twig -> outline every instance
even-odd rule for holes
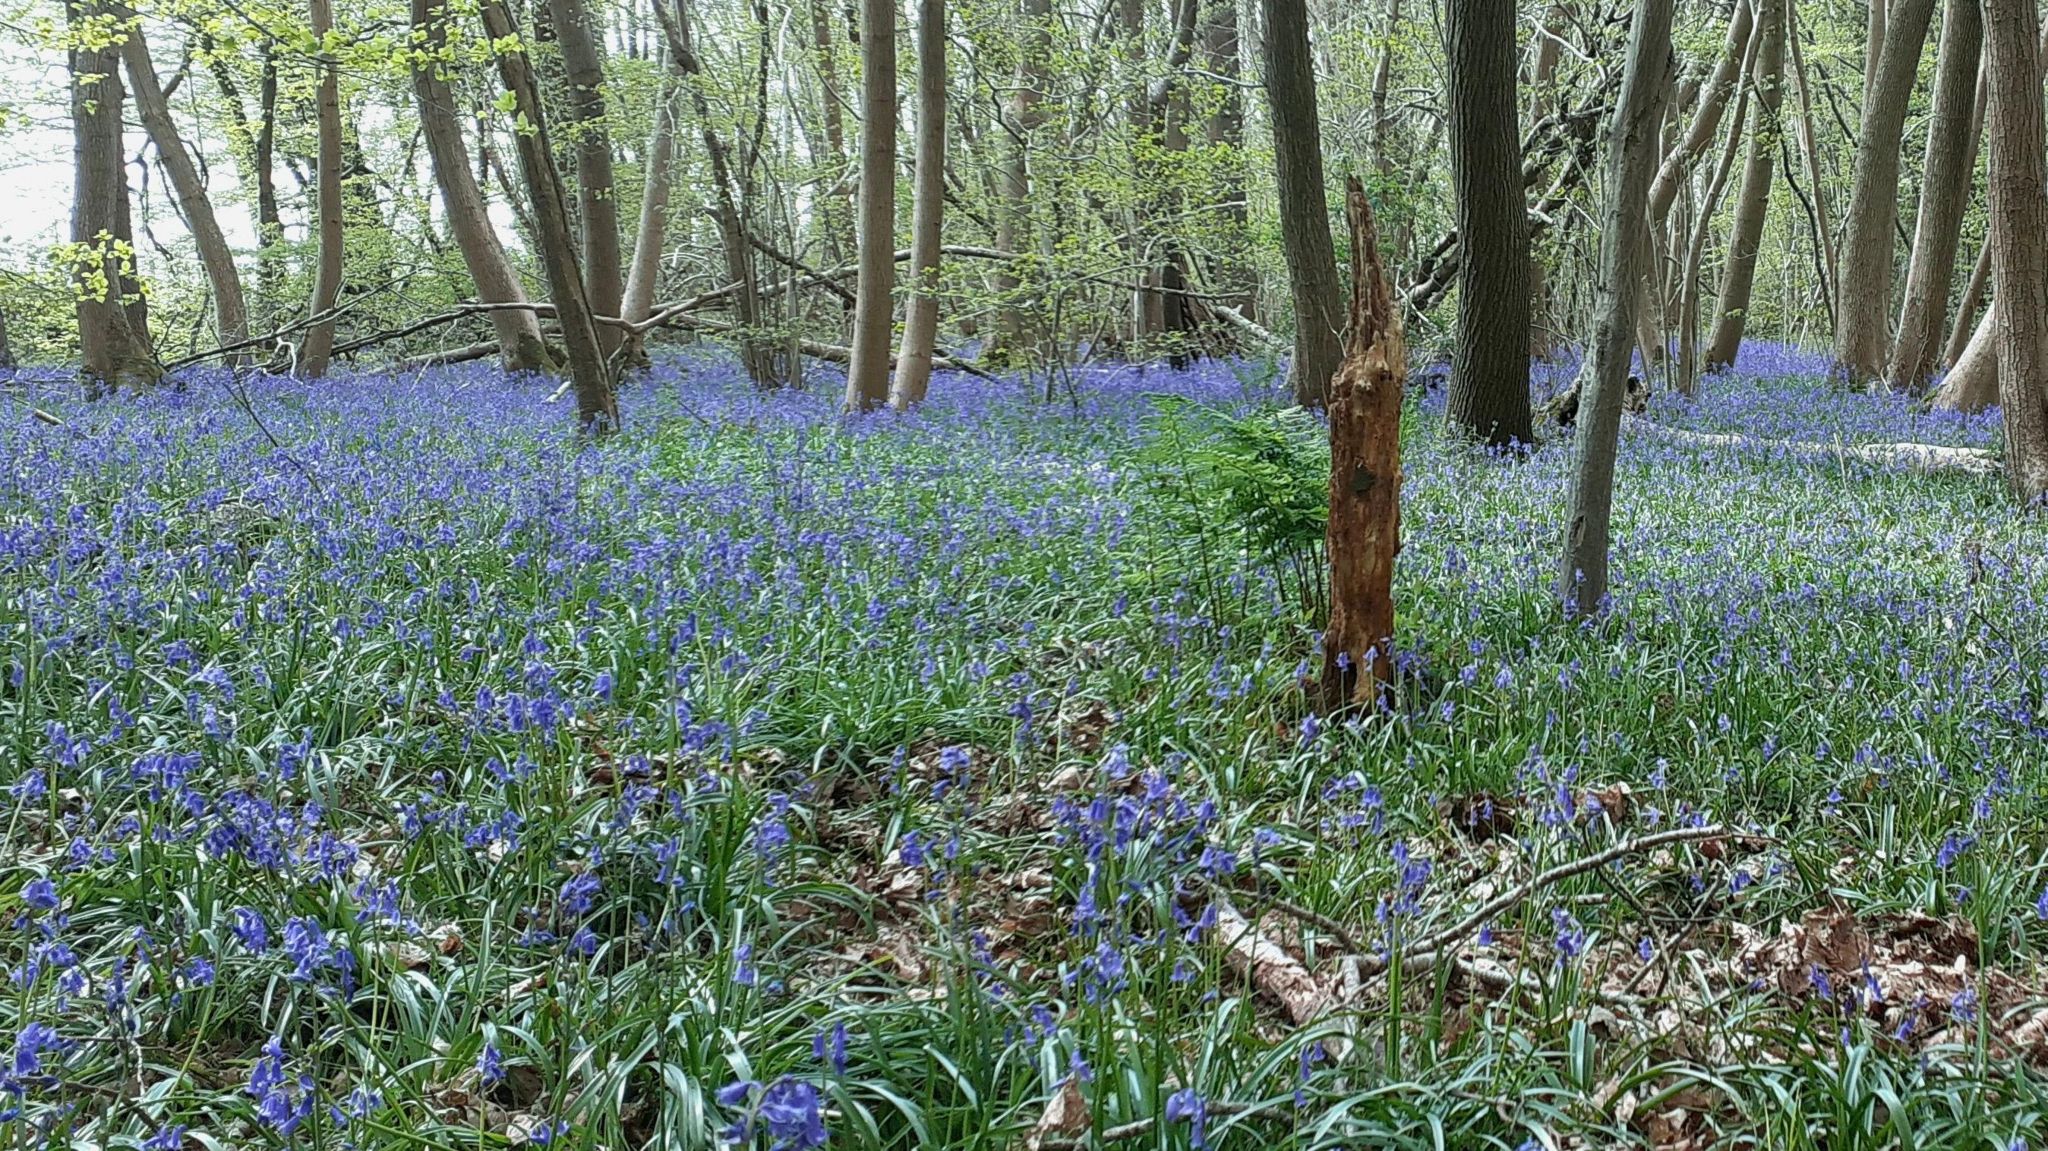
[[[1571,877],[1598,869],[1621,858],[1671,844],[1724,837],[1729,834],[1723,825],[1716,824],[1702,827],[1670,829],[1619,843],[1593,855],[1548,869],[1488,902],[1452,926],[1417,941],[1402,950],[1404,957],[1444,951],[1504,912],[1541,890]],[[1387,966],[1387,959],[1369,960],[1368,972],[1375,972]]]

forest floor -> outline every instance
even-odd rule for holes
[[[1440,389],[1410,399],[1398,604],[1402,677],[1389,715],[1326,724],[1306,710],[1314,633],[1290,586],[1154,442],[1161,393],[1242,415],[1271,408],[1274,384],[1250,365],[1083,370],[1052,404],[1027,387],[942,377],[925,413],[843,423],[823,395],[750,393],[723,361],[682,359],[627,396],[627,433],[579,452],[549,386],[473,369],[307,385],[195,377],[188,392],[82,406],[49,387],[0,392],[0,957],[7,1145],[177,1148],[306,1147],[885,1147],[2022,1148],[2048,1125],[2048,549],[1993,476],[1917,474],[1808,453],[1630,437],[1618,473],[1615,608],[1597,622],[1566,622],[1551,594],[1569,453],[1506,462],[1443,441]],[[1808,357],[1764,348],[1690,405],[1658,396],[1646,418],[1675,427],[1807,441],[1996,445],[1996,425],[1828,391]]]

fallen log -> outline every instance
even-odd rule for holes
[[[1994,453],[1985,449],[1914,443],[1888,443],[1858,444],[1770,439],[1737,434],[1698,432],[1631,418],[1625,426],[1632,433],[1676,443],[1755,449],[1819,456],[1929,473],[1956,472],[1977,475],[2001,474],[2003,465]]]

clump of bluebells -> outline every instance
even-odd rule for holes
[[[0,879],[0,1143],[405,1147],[417,1132],[585,1147],[733,1140],[761,1146],[1012,1145],[1063,1083],[1084,1093],[1100,1127],[1148,1119],[1176,1147],[1241,1137],[1394,1146],[1400,1124],[1372,1118],[1381,1073],[1430,1096],[1459,1139],[1510,1146],[1522,1139],[1460,1084],[1495,1037],[1381,1069],[1324,1033],[1282,1036],[1221,955],[1219,910],[1289,899],[1392,948],[1468,911],[1477,859],[1564,860],[1634,831],[1729,820],[1775,836],[1780,854],[1680,861],[1650,897],[1688,913],[1796,917],[1821,873],[1887,907],[1930,900],[1977,919],[1999,962],[2027,962],[2048,942],[2048,877],[2039,872],[2048,565],[2025,523],[1965,483],[1635,436],[1623,445],[1613,612],[1563,627],[1547,588],[1566,454],[1548,449],[1506,468],[1441,440],[1439,394],[1417,394],[1406,433],[1396,690],[1383,717],[1315,715],[1300,681],[1315,652],[1292,589],[1245,556],[1168,539],[1140,445],[1158,391],[1242,413],[1277,402],[1276,382],[1242,364],[1081,370],[1071,402],[1048,409],[1015,384],[944,377],[923,413],[846,422],[824,394],[755,392],[713,357],[661,365],[626,396],[628,432],[595,451],[578,445],[543,384],[466,368],[324,386],[196,373],[182,389],[88,405],[30,382],[0,399],[0,760],[9,873]],[[1778,378],[1806,362],[1753,349],[1694,402],[1658,396],[1649,417],[1679,426],[1806,438],[1989,444],[1995,427]],[[1484,929],[1538,955],[1529,969],[1561,988],[1616,941],[1650,965],[1677,946],[1587,880]],[[879,925],[942,971],[918,986],[872,957]],[[1014,882],[1049,901],[1032,935],[1000,941]],[[927,786],[891,790],[890,748],[937,749]],[[1233,1116],[1294,1094],[1300,1125]],[[876,889],[916,869],[909,914]],[[1563,1039],[1524,1034],[1535,1077]],[[1447,829],[1439,806],[1477,795],[1466,828]],[[1926,1008],[1990,1021],[1989,999]]]

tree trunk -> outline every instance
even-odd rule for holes
[[[1020,0],[1019,58],[1016,82],[1008,97],[1008,119],[999,185],[1000,200],[995,243],[1003,251],[1024,252],[1032,231],[1030,141],[1043,118],[1040,106],[1049,85],[1050,0]],[[998,299],[996,333],[990,358],[998,363],[1028,362],[1032,328],[1023,305],[1024,286],[1010,262],[1003,262],[992,278]]]
[[[862,0],[862,120],[858,274],[853,337],[844,406],[849,412],[865,412],[880,406],[888,400],[893,309],[897,101],[896,84],[896,9],[894,0]]]
[[[1786,12],[1789,57],[1799,98],[1798,136],[1800,148],[1812,187],[1814,224],[1822,254],[1826,281],[1821,287],[1833,322],[1834,293],[1840,281],[1837,251],[1829,204],[1828,181],[1824,179],[1814,127],[1810,77],[1806,67],[1796,6],[1787,5]]]
[[[1874,87],[1867,91],[1857,145],[1850,204],[1845,218],[1840,278],[1836,295],[1835,370],[1845,380],[1859,384],[1882,377],[1890,344],[1891,291],[1894,280],[1894,248],[1903,126],[1935,0],[1892,0]]]
[[[246,305],[233,253],[218,223],[203,180],[172,119],[140,23],[130,25],[122,49],[139,117],[156,149],[194,243],[212,293],[220,343],[227,345],[245,342],[249,336]],[[230,362],[243,363],[249,359],[246,352],[233,356]],[[132,19],[131,11],[115,9],[125,19]]]
[[[1451,158],[1460,251],[1458,309],[1447,415],[1454,431],[1493,446],[1531,442],[1530,380],[1529,228],[1517,122],[1515,6],[1505,0],[1448,0],[1447,22]]]
[[[1329,616],[1323,639],[1324,665],[1322,683],[1325,705],[1332,710],[1377,704],[1380,686],[1391,679],[1394,622],[1393,575],[1400,544],[1400,428],[1406,357],[1401,318],[1378,249],[1373,216],[1359,180],[1347,180],[1347,213],[1350,225],[1353,284],[1344,361],[1330,382],[1328,411],[1331,460],[1326,547],[1329,566]]]
[[[338,304],[344,273],[344,210],[342,180],[342,127],[337,64],[328,53],[323,39],[332,31],[332,0],[309,0],[310,28],[320,47],[319,79],[316,94],[317,145],[316,172],[316,229],[318,253],[313,290],[308,309],[309,317],[327,316],[310,326],[300,346],[296,367],[302,378],[317,379],[326,375],[337,320],[329,314]]]
[[[1590,370],[1580,398],[1575,472],[1560,574],[1559,595],[1570,611],[1585,617],[1603,609],[1608,593],[1609,544],[1615,462],[1633,338],[1631,310],[1637,299],[1636,285],[1645,270],[1639,264],[1648,247],[1647,199],[1657,162],[1658,129],[1671,59],[1672,0],[1639,0],[1632,27],[1626,67],[1608,148],[1608,197],[1604,207],[1602,266]]]
[[[74,170],[70,260],[76,295],[76,312],[82,355],[82,379],[89,398],[123,388],[140,388],[155,384],[160,374],[147,327],[127,304],[141,298],[127,208],[128,193],[122,136],[123,94],[119,73],[120,49],[88,29],[113,16],[99,0],[70,0],[65,9],[72,40],[68,55]]]
[[[448,13],[445,4],[430,0],[410,0],[410,15],[419,54],[411,60],[412,83],[431,164],[451,232],[473,282],[480,303],[522,303],[528,298],[489,218],[486,203],[470,169],[453,93],[443,71],[454,64],[446,45]],[[500,350],[500,362],[509,371],[553,372],[558,367],[545,345],[536,316],[530,311],[507,309],[489,313]]]
[[[538,247],[568,358],[568,368],[577,402],[579,428],[587,434],[603,434],[618,429],[620,420],[605,354],[598,340],[577,257],[565,190],[555,163],[541,99],[525,56],[518,50],[499,50],[497,64],[504,87],[511,96],[517,125],[513,138],[530,199]],[[517,28],[501,0],[482,0],[481,13],[487,36],[500,44],[517,35]]]
[[[1903,308],[1886,378],[1893,390],[1918,391],[1932,375],[1942,339],[1961,228],[1971,181],[1975,147],[1973,126],[1982,39],[1982,15],[1978,0],[1947,0],[1934,85],[1934,105],[1928,131],[1914,241],[1905,288]]]
[[[1277,191],[1283,246],[1295,315],[1294,353],[1291,367],[1294,401],[1302,407],[1324,408],[1329,388],[1342,357],[1337,306],[1340,292],[1325,197],[1324,168],[1305,0],[1261,0],[1265,23],[1266,83],[1273,125]]]
[[[1679,145],[1664,158],[1652,184],[1648,199],[1649,216],[1653,224],[1661,227],[1669,215],[1682,182],[1717,135],[1727,104],[1739,89],[1753,51],[1753,16],[1748,0],[1738,0],[1729,20],[1727,36],[1721,57],[1701,93],[1699,107]]]
[[[823,193],[820,214],[829,252],[835,262],[851,259],[854,253],[853,224],[855,209],[853,186],[848,169],[844,122],[844,101],[826,0],[810,0],[814,58],[823,90],[822,107],[830,181]]]
[[[900,411],[922,402],[927,394],[938,325],[946,132],[946,17],[944,0],[919,0],[917,37],[918,89],[912,235],[912,281],[906,309],[904,331],[889,399],[892,407]]]
[[[607,125],[603,65],[598,43],[584,0],[547,0],[547,6],[560,48],[564,77],[568,86],[568,136],[575,149],[582,263],[588,301],[595,314],[616,317],[621,313],[623,282],[620,236],[611,141]],[[608,357],[618,346],[623,334],[610,326],[600,326],[597,332],[600,347]]]
[[[1556,67],[1561,54],[1560,39],[1571,16],[1569,5],[1554,1],[1547,6],[1543,21],[1536,34],[1536,58],[1527,83],[1530,99],[1527,121],[1532,129],[1554,110],[1556,102],[1554,87]],[[1551,309],[1551,289],[1546,258],[1532,243],[1529,260],[1529,290],[1531,315],[1529,355],[1546,360],[1554,353],[1557,342],[1557,325]]]
[[[1681,394],[1690,396],[1696,392],[1698,373],[1699,308],[1703,283],[1704,255],[1721,200],[1741,151],[1747,110],[1750,103],[1755,63],[1763,38],[1760,31],[1753,38],[1743,69],[1744,77],[1726,133],[1726,141],[1695,212],[1694,223],[1681,266],[1678,312],[1679,338],[1677,385]]]
[[[2043,105],[2036,37],[2039,14],[2035,0],[1984,0],[1986,62],[1991,76],[1987,136],[1989,144],[1989,221],[2006,472],[2014,496],[2026,506],[2048,496],[2048,155],[2044,155]]]
[[[1222,148],[1224,171],[1220,181],[1223,198],[1223,251],[1213,260],[1208,280],[1244,317],[1254,317],[1256,273],[1247,258],[1250,251],[1246,175],[1243,153],[1244,111],[1242,89],[1238,86],[1240,41],[1236,0],[1228,0],[1204,6],[1201,39],[1204,66],[1218,79],[1216,90],[1209,95],[1203,135],[1212,148]]]
[[[692,14],[684,0],[676,0],[674,14],[659,0],[653,6],[667,39],[671,63],[686,86],[711,168],[714,219],[717,225],[729,283],[739,285],[733,299],[742,362],[752,380],[758,387],[774,387],[783,382],[782,356],[775,344],[762,333],[762,297],[745,215],[728,144],[718,132],[709,103],[701,62],[695,52]]]
[[[1952,359],[1950,366],[1929,401],[1932,409],[1973,414],[1999,404],[2000,378],[1998,352],[1997,301],[1993,302]]]
[[[1748,154],[1732,227],[1717,308],[1716,323],[1704,357],[1708,371],[1733,365],[1741,344],[1752,294],[1755,270],[1769,201],[1774,166],[1776,162],[1785,38],[1785,0],[1763,0],[1759,15],[1762,40],[1757,67]]]
[[[1963,292],[1957,303],[1956,312],[1942,356],[1942,362],[1949,365],[1958,363],[1975,330],[1975,314],[1989,286],[1991,249],[1988,243],[1980,249]]]
[[[644,164],[644,179],[642,201],[637,221],[633,254],[625,285],[622,317],[632,322],[644,321],[651,313],[659,279],[673,184],[674,127],[673,86],[664,80],[654,108],[655,121]]]

